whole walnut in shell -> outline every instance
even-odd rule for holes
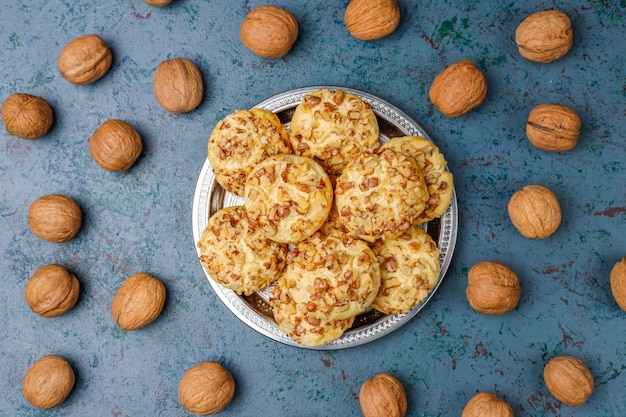
[[[105,170],[118,172],[128,170],[140,155],[142,151],[143,145],[141,137],[134,127],[122,120],[114,120],[106,121],[98,128],[90,139],[89,144],[90,153],[97,164]]]
[[[25,139],[37,139],[45,135],[49,130],[53,122],[53,115],[51,107],[43,98],[23,93],[17,93],[8,97],[2,106],[1,112],[2,120],[6,129],[9,134]]]
[[[480,392],[470,399],[463,410],[461,417],[514,417],[513,410],[509,404],[494,394],[485,392]]]
[[[44,317],[54,317],[62,315],[71,309],[76,303],[79,295],[80,287],[78,279],[63,266],[55,264],[50,264],[42,267],[35,271],[28,281],[25,291],[25,298],[32,311]]]
[[[165,303],[166,295],[166,289],[162,282],[156,278],[146,273],[137,273],[128,277],[120,287],[114,297],[111,305],[112,315],[115,321],[121,329],[128,331],[136,330],[145,326],[154,321],[161,313]]]
[[[289,52],[296,40],[299,32],[298,23],[293,14],[282,8],[269,5],[263,5],[252,10],[245,18],[240,26],[239,32],[242,43],[250,50],[254,53],[265,58],[279,58],[284,56]]]
[[[101,78],[110,68],[112,61],[112,54],[110,48],[102,38],[94,34],[89,34],[75,38],[70,41],[62,50],[58,58],[58,68],[63,77],[71,83],[81,85],[92,83]]]
[[[557,10],[546,10],[529,15],[517,28],[515,34],[517,46],[520,54],[525,58],[531,61],[541,63],[548,63],[556,60],[564,56],[571,48],[573,44],[573,31],[569,17],[565,14]]]
[[[622,310],[626,311],[626,256],[619,261],[615,264],[611,271],[610,276],[610,284],[611,290],[615,300]]]
[[[565,106],[556,104],[541,104],[532,109],[529,115],[526,130],[527,136],[532,145],[540,149],[553,152],[566,151],[575,147],[578,141],[580,134],[581,121],[578,115],[571,109]]]
[[[78,232],[82,223],[82,213],[80,208],[76,202],[71,198],[67,196],[58,194],[51,194],[39,198],[32,203],[29,209],[28,216],[28,223],[31,230],[37,237],[55,243],[63,243],[72,239]]]
[[[561,211],[559,201],[552,191],[541,185],[528,185],[513,194],[508,204],[508,214],[513,224],[520,233],[527,238],[540,239],[546,238],[553,234],[558,228],[561,222]]]
[[[184,408],[190,412],[199,415],[210,415],[215,414],[223,410],[231,401],[234,396],[235,390],[235,382],[233,376],[224,366],[217,362],[213,361],[207,361],[198,364],[188,369],[180,380],[178,392],[180,401]]]
[[[71,392],[75,382],[75,374],[70,364],[62,357],[55,355],[48,355],[41,358],[32,365],[25,374],[22,384],[22,391],[24,396],[33,406],[44,409],[54,408],[62,404]]]
[[[406,394],[402,383],[394,376],[388,373],[379,373],[366,381],[361,387],[359,394],[359,400],[362,413],[366,417],[405,417],[408,407]]]
[[[520,299],[521,287],[517,274],[507,266],[501,263],[489,261],[485,261],[476,264],[471,268],[468,274],[468,282],[466,290],[466,296],[471,307],[482,314],[493,315],[503,314],[510,311],[518,305]]]
[[[592,375],[588,368],[580,359],[570,356],[556,356],[549,360],[544,369],[543,375],[546,386],[550,392],[556,399],[569,406],[579,406],[585,403],[592,393],[594,386],[594,380]]]
[[[429,91],[429,97],[431,101],[438,109],[443,114],[448,117],[457,117],[470,111],[481,104],[485,99],[487,92],[487,86],[485,78],[481,70],[470,60],[462,60],[449,66],[434,79]]]
[[[183,58],[174,58],[160,63],[155,72],[153,80],[153,89],[155,97],[160,105],[167,111],[173,113],[183,113],[188,112],[198,107],[202,100],[204,91],[203,79],[199,69],[193,61]]]
[[[346,27],[352,36],[360,40],[374,40],[382,38],[392,33],[399,25],[401,16],[399,7],[396,0],[352,0],[347,7],[344,16],[344,20]]]

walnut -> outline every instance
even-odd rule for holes
[[[626,311],[626,256],[619,261],[615,264],[611,271],[610,276],[610,285],[613,296],[615,300],[622,310]]]
[[[434,79],[429,91],[429,97],[431,101],[438,109],[442,113],[448,117],[457,117],[470,111],[481,104],[486,96],[487,90],[487,86],[485,78],[481,70],[477,68],[473,62],[469,60],[462,60],[449,66]]]
[[[45,135],[49,130],[53,122],[53,115],[52,110],[48,103],[42,98],[24,93],[17,93],[8,97],[2,106],[1,113],[2,120],[7,131],[11,135],[17,136],[24,139],[37,139]]]
[[[41,358],[32,365],[25,374],[22,385],[22,391],[24,396],[33,406],[44,409],[54,408],[62,404],[71,392],[75,382],[75,374],[70,364],[62,357],[54,355],[49,355]]]
[[[565,106],[556,104],[541,104],[536,107],[530,112],[526,128],[526,133],[531,144],[540,149],[553,152],[566,151],[575,147],[578,141],[580,134],[581,121],[577,114],[571,109]]]
[[[592,393],[594,386],[594,380],[592,374],[582,361],[572,356],[556,356],[549,360],[544,369],[543,375],[546,386],[550,392],[556,399],[569,406],[579,406],[585,403]]]
[[[265,58],[279,58],[284,56],[288,53],[295,42],[298,36],[299,29],[297,20],[290,12],[282,8],[268,5],[264,5],[253,9],[245,18],[240,26],[239,32],[242,43],[250,50],[254,53]]]
[[[223,366],[217,362],[213,361],[207,361],[198,364],[188,369],[180,380],[178,391],[180,401],[184,408],[190,412],[199,415],[209,415],[218,413],[226,407],[231,401],[234,396],[235,390],[235,382],[231,373]]]
[[[140,155],[143,147],[142,140],[138,132],[128,123],[122,120],[107,120],[98,128],[90,139],[89,144],[90,153],[97,164],[104,169],[110,171],[125,171],[129,169]]]
[[[72,239],[78,232],[81,226],[82,220],[82,213],[80,208],[76,202],[71,198],[64,195],[56,194],[41,197],[34,201],[29,208],[28,219],[28,223],[31,230],[37,237],[55,243],[63,243]]]
[[[508,204],[508,214],[513,224],[520,233],[527,238],[540,239],[546,238],[553,234],[558,228],[561,222],[561,211],[558,199],[551,190],[541,185],[527,185],[515,193],[511,198]]]
[[[468,274],[468,282],[466,290],[466,296],[471,307],[482,314],[495,315],[503,314],[515,308],[520,301],[521,287],[518,277],[515,272],[505,265],[497,262],[485,261],[476,264],[471,268]]]
[[[76,303],[79,295],[80,285],[78,279],[63,266],[55,264],[50,264],[40,268],[32,275],[27,284],[25,291],[25,298],[32,311],[44,317],[54,317],[62,315],[71,309]]]
[[[71,83],[80,85],[92,83],[101,78],[110,68],[112,61],[112,54],[109,47],[104,40],[97,35],[93,34],[88,34],[71,40],[62,50],[58,58],[58,68],[63,77]]]
[[[146,273],[136,273],[125,280],[118,290],[113,299],[111,306],[112,315],[115,321],[121,329],[128,331],[136,330],[147,325],[156,319],[160,314],[164,306],[166,297],[166,289],[160,280]]]
[[[175,58],[162,62],[156,69],[153,80],[153,88],[155,97],[161,106],[167,111],[173,113],[183,113],[188,112],[198,107],[202,100],[204,91],[203,80],[199,69],[193,61],[183,58]]]
[[[344,18],[345,25],[352,36],[360,40],[374,40],[382,38],[392,33],[399,25],[401,16],[399,7],[396,0],[352,0],[348,5],[345,11]]]
[[[461,417],[514,417],[513,410],[509,404],[494,394],[485,392],[480,392],[470,399],[463,410]]]
[[[564,56],[571,49],[573,42],[573,32],[570,19],[566,14],[557,10],[546,10],[529,15],[517,28],[515,34],[517,46],[520,54],[525,58],[531,61],[541,63],[548,63],[556,60]]]
[[[408,405],[405,391],[401,382],[394,376],[388,373],[379,373],[366,381],[361,387],[359,394],[359,400],[362,413],[366,417],[402,417],[406,415]]]

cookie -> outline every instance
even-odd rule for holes
[[[438,247],[431,237],[417,226],[413,225],[402,235],[394,239],[378,240],[371,246],[380,264],[381,272],[381,284],[379,292],[371,305],[374,309],[386,314],[392,314],[407,313],[420,304],[435,287],[439,278],[441,267]]]
[[[243,206],[232,206],[220,210],[212,215],[197,245],[200,250],[199,260],[212,279],[239,294],[250,295],[257,291],[261,291],[265,289],[276,280],[286,265],[287,245],[276,242],[266,238],[258,226],[249,225],[247,213]]]
[[[294,154],[312,158],[321,164],[330,175],[340,175],[348,162],[364,152],[374,152],[380,147],[379,136],[379,127],[375,114],[369,104],[365,102],[357,95],[339,90],[320,89],[305,95],[303,102],[296,107],[289,128],[289,136]]]
[[[335,202],[340,218],[349,231],[366,241],[373,242],[380,238],[394,238],[405,232],[425,210],[429,195],[423,174],[414,159],[405,156],[390,149],[386,149],[377,154],[363,154],[349,163],[337,180],[335,191]]]
[[[214,127],[208,142],[208,158],[215,174],[216,180],[226,191],[242,197],[246,179],[251,170],[260,162],[268,157],[280,154],[291,154],[292,152],[286,128],[275,114],[265,109],[255,108],[251,110],[239,110],[227,116]]]
[[[319,346],[327,344],[341,337],[352,325],[356,318],[352,317],[342,320],[332,320],[321,319],[309,313],[305,304],[298,304],[288,299],[288,295],[280,289],[273,292],[282,301],[275,303],[273,310],[274,318],[278,326],[288,337],[302,345],[309,346]]]
[[[430,196],[425,209],[417,219],[416,224],[424,223],[440,217],[446,212],[451,203],[454,191],[453,176],[450,172],[446,170],[447,162],[437,146],[432,142],[425,138],[417,136],[394,137],[380,148],[382,149],[391,149],[415,159],[424,176]]]
[[[376,296],[380,286],[380,268],[374,253],[365,242],[352,236],[325,236],[318,233],[297,245],[288,253],[288,264],[274,290],[283,293],[290,302],[305,306],[310,316],[329,321],[345,320],[364,312]]]
[[[253,169],[246,182],[244,194],[244,202],[251,224],[258,224],[268,238],[283,243],[297,243],[307,238],[317,231],[327,219],[333,200],[333,190],[329,177],[321,166],[312,159],[295,155],[278,155],[264,160]]]

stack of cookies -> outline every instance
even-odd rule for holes
[[[447,210],[453,196],[453,179],[443,155],[431,141],[417,136],[394,137],[382,145],[376,115],[369,105],[355,94],[339,90],[322,89],[307,94],[295,110],[288,131],[276,115],[264,109],[241,110],[227,116],[216,125],[209,139],[208,157],[218,183],[227,191],[243,198],[245,205],[225,208],[212,215],[198,243],[201,263],[212,279],[239,294],[248,295],[274,285],[270,300],[275,321],[283,332],[302,345],[315,346],[327,344],[340,337],[352,326],[356,317],[371,307],[385,314],[405,314],[421,303],[437,284],[441,267],[438,246],[420,225],[442,216]]]

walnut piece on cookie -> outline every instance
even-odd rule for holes
[[[426,203],[430,197],[424,177],[415,160],[388,148],[377,154],[363,154],[350,162],[339,177],[335,189],[335,202],[340,218],[349,231],[365,241],[373,242],[380,238],[394,238],[404,233],[418,218],[426,207]]]
[[[454,191],[453,175],[446,170],[447,162],[437,146],[431,141],[425,138],[417,136],[393,137],[381,147],[381,150],[386,149],[391,149],[404,155],[414,158],[423,173],[428,188],[429,196],[425,209],[417,219],[416,224],[424,223],[440,217],[446,212],[451,203]]]
[[[380,286],[380,267],[373,251],[365,242],[351,235],[335,235],[325,236],[320,233],[316,234],[301,242],[288,253],[288,265],[276,286],[289,293],[289,299],[298,304],[305,304],[310,315],[327,320],[341,320],[358,315],[367,309],[377,294]]]
[[[348,162],[364,152],[374,153],[380,146],[379,137],[379,127],[375,114],[370,105],[354,94],[340,90],[319,89],[306,95],[303,101],[296,108],[289,127],[289,135],[294,154],[312,158],[319,162],[330,175],[340,175]]]
[[[372,308],[386,314],[392,314],[407,313],[422,302],[437,284],[441,268],[438,246],[429,235],[417,226],[413,225],[402,235],[393,239],[379,239],[371,246],[380,264],[381,272],[381,286],[378,294],[371,304]]]
[[[285,127],[276,115],[270,111],[259,108],[254,108],[250,110],[239,110],[228,115],[216,124],[210,136],[208,143],[208,158],[214,171],[216,180],[226,191],[239,196],[243,196],[245,182],[248,174],[258,163],[271,156],[292,153],[289,137]]]
[[[251,225],[260,227],[268,238],[283,243],[297,243],[314,234],[327,219],[333,202],[333,190],[329,177],[321,166],[312,159],[295,155],[278,155],[266,159],[254,167],[245,184],[244,203]]]
[[[220,210],[212,215],[197,245],[200,250],[200,261],[212,279],[239,294],[250,295],[257,291],[261,291],[265,289],[276,280],[286,265],[287,245],[270,240],[263,234],[258,225],[249,225],[246,209],[242,206],[232,206]]]

